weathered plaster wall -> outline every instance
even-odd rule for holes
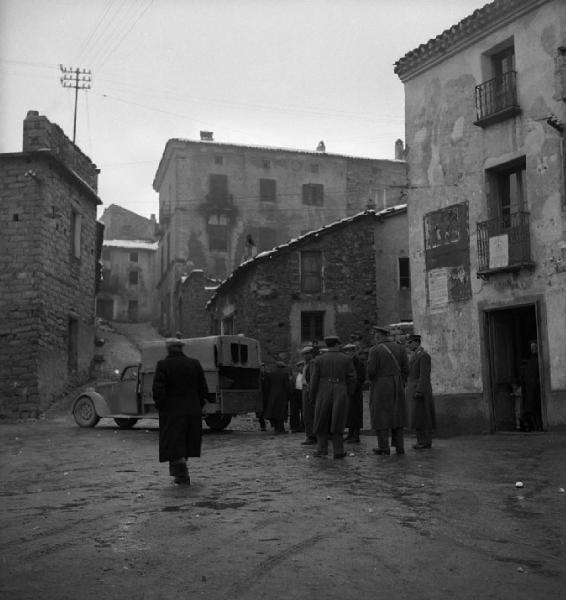
[[[524,297],[542,296],[547,320],[541,332],[544,345],[543,352],[550,362],[550,383],[552,390],[566,389],[566,274],[564,269],[565,219],[563,200],[563,166],[559,133],[545,122],[552,113],[565,123],[564,105],[555,86],[555,64],[558,48],[566,43],[566,4],[557,1],[547,3],[514,22],[487,36],[406,82],[406,128],[409,170],[409,221],[415,330],[420,331],[433,357],[433,387],[438,394],[481,393],[484,389],[481,370],[482,352],[478,304],[503,307],[519,303]],[[485,281],[476,278],[477,264],[476,222],[489,219],[485,187],[485,170],[520,156],[526,156],[526,195],[530,220],[532,255],[536,268],[532,273],[524,270],[517,275],[498,274]],[[427,303],[423,224],[425,213],[465,201],[469,209],[472,300],[452,303],[445,309],[431,310]],[[522,114],[483,129],[475,126],[474,87],[487,79],[482,70],[482,54],[512,36],[515,44],[518,96]],[[548,401],[548,424],[554,423],[561,409]],[[478,415],[487,418],[486,405],[478,406]]]

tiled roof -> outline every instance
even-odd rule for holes
[[[278,253],[327,233],[332,230],[364,218],[372,217],[377,220],[405,212],[407,208],[407,204],[400,204],[377,211],[370,209],[342,219],[322,227],[316,230],[310,231],[296,238],[291,239],[286,243],[276,247],[271,250],[262,252],[250,259],[244,262],[238,267],[223,281],[219,285],[215,293],[206,305],[206,308],[213,302],[220,291],[237,277],[254,265],[261,261],[272,258],[274,254]]]
[[[537,7],[550,0],[496,0],[474,11],[473,13],[439,35],[409,52],[395,63],[394,71],[402,81],[406,81],[428,65],[443,59],[448,55],[466,45],[471,41],[488,34],[493,30],[501,27],[503,23]]]

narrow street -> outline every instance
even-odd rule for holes
[[[119,430],[111,420],[103,420],[93,429],[80,429],[66,413],[46,420],[3,424],[0,438],[2,490],[1,495],[2,597],[9,599],[181,599],[199,597],[220,600],[267,598],[388,599],[523,599],[560,597],[566,583],[566,497],[566,433],[461,437],[437,441],[432,451],[420,454],[409,449],[405,457],[375,457],[371,452],[375,439],[367,434],[344,461],[314,457],[301,444],[302,434],[275,435],[258,431],[254,418],[237,418],[225,433],[205,433],[202,458],[191,461],[191,487],[175,487],[167,474],[167,465],[157,463],[157,423],[143,420],[133,430]]]

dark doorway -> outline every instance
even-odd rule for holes
[[[536,305],[523,306],[486,312],[487,341],[487,354],[490,376],[492,426],[495,431],[538,430],[542,429],[542,402],[538,354],[532,354],[531,342],[538,344],[538,338]]]
[[[97,316],[103,319],[112,321],[114,317],[113,312],[114,307],[114,303],[113,299],[97,298],[96,304],[97,312]]]

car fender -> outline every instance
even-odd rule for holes
[[[103,396],[94,390],[94,388],[87,388],[78,395],[73,403],[72,411],[76,404],[76,403],[80,397],[84,396],[88,396],[93,402],[95,409],[97,415],[102,418],[111,415],[112,413],[106,401]]]

